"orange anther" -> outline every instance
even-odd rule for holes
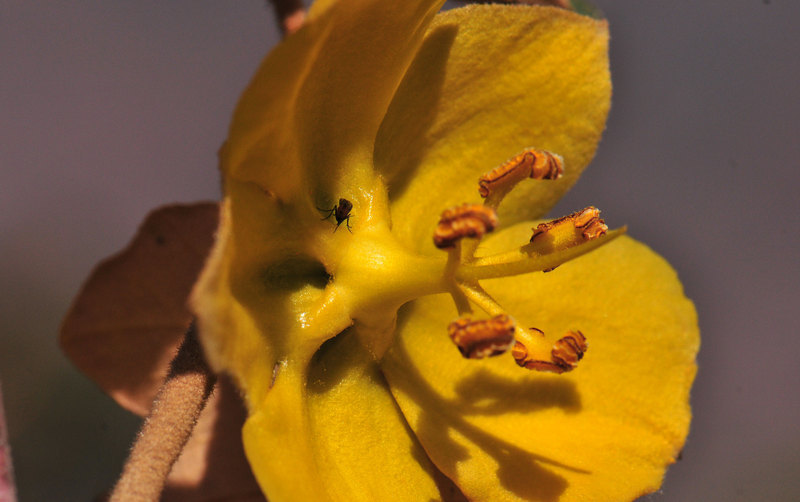
[[[585,336],[579,331],[573,332],[571,331],[555,343],[551,351],[551,361],[538,360],[530,358],[527,348],[520,341],[516,342],[512,350],[512,354],[517,364],[528,369],[540,371],[551,372],[559,374],[573,370],[581,359],[588,348]]]
[[[547,180],[554,180],[560,178],[563,172],[563,159],[559,155],[546,151],[539,151],[535,159],[530,177],[534,179]]]
[[[448,325],[448,332],[451,338],[465,358],[479,359],[504,353],[514,344],[514,335],[515,327],[513,322],[506,314],[501,314],[490,319],[473,321],[467,318],[460,318]]]
[[[485,198],[498,189],[509,189],[521,180],[529,177],[536,179],[557,179],[563,173],[563,162],[560,156],[546,151],[529,149],[510,159],[498,167],[483,175],[479,179],[479,194]]]
[[[597,219],[584,227],[583,230],[582,235],[586,240],[590,240],[598,238],[607,233],[608,227],[602,219]]]
[[[555,343],[551,353],[552,358],[555,363],[565,371],[569,371],[575,368],[588,348],[585,336],[580,331],[570,332]]]
[[[536,238],[554,230],[565,225],[572,224],[572,228],[581,230],[580,234],[583,240],[591,240],[599,237],[607,233],[608,229],[603,220],[599,218],[600,211],[596,208],[591,206],[582,210],[560,218],[544,223],[539,224],[533,229],[533,233],[530,241],[533,242]]]
[[[480,204],[464,204],[464,205],[448,209],[443,212],[434,234],[434,243],[439,249],[453,247],[457,241],[465,237],[480,238],[486,233],[491,231],[497,226],[497,219],[495,210]]]
[[[595,221],[599,218],[600,211],[596,208],[592,206],[590,206],[574,214],[574,223],[575,227],[579,228],[584,227],[589,224]]]

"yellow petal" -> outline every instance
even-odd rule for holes
[[[477,179],[483,174],[528,147],[549,150],[564,156],[565,175],[557,181],[527,180],[516,187],[499,208],[501,225],[542,216],[572,185],[593,156],[607,117],[611,92],[607,52],[607,24],[560,9],[522,6],[474,6],[449,11],[437,16],[429,28],[421,48],[400,87],[381,126],[375,148],[375,166],[387,179],[393,204],[394,231],[420,248],[435,251],[429,238],[440,212],[450,206],[479,199]]]
[[[522,326],[542,329],[553,342],[570,330],[581,330],[587,337],[589,349],[575,371],[557,376],[518,368],[508,355],[481,361],[463,360],[446,335],[444,326],[457,315],[445,296],[429,297],[413,302],[400,316],[397,339],[381,366],[404,414],[434,463],[473,500],[630,500],[659,488],[666,466],[674,461],[687,435],[690,419],[689,390],[696,371],[695,356],[699,342],[695,311],[670,265],[643,245],[623,236],[595,251],[563,265],[553,271],[485,281],[485,287]],[[486,252],[497,252],[527,238],[531,227],[523,223],[489,238]]]
[[[246,452],[254,473],[270,502],[295,501],[376,501],[441,500],[442,496],[435,481],[435,469],[411,433],[395,403],[375,362],[350,330],[327,343],[314,358],[306,376],[304,370],[290,363],[281,368],[265,401],[252,412],[243,431]]]
[[[254,181],[285,201],[302,193],[315,192],[315,196],[336,198],[341,185],[360,186],[360,176],[371,174],[371,155],[376,133],[396,88],[421,41],[425,28],[444,0],[411,0],[400,2],[376,0],[349,0],[328,4],[316,10],[304,27],[284,41],[266,58],[237,106],[226,146],[221,153],[223,170],[230,176],[243,181]]]

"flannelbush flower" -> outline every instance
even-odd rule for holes
[[[272,501],[349,500],[630,500],[656,489],[687,438],[690,416],[688,401],[699,341],[695,311],[670,265],[643,245],[606,226],[593,206],[552,221],[539,220],[575,181],[595,153],[611,102],[606,23],[556,8],[484,5],[438,13],[442,1],[316,0],[305,25],[269,54],[240,100],[221,157],[224,191],[215,243],[190,299],[208,363],[230,377],[243,397],[247,416],[242,435],[247,459],[262,491]],[[97,268],[64,324],[64,346],[74,360],[127,408],[144,414],[172,350],[193,314],[180,307],[197,273],[216,219],[212,205],[165,209],[148,219],[130,249]],[[178,484],[216,486],[213,497],[225,496],[225,479],[234,479],[240,494],[253,495],[240,466],[235,447],[222,468],[204,468],[218,479],[210,481],[189,461],[172,470]],[[116,335],[101,343],[96,334],[109,330],[109,314],[96,306],[108,301],[141,306],[136,322],[115,322]],[[201,440],[195,443],[205,458],[218,458]],[[166,289],[159,289],[160,269],[171,271]],[[187,260],[169,247],[195,250]]]
[[[534,224],[569,187],[592,157],[605,123],[610,97],[606,23],[557,9],[513,6],[474,6],[437,14],[441,1],[351,1],[316,1],[306,25],[269,54],[239,103],[221,159],[225,193],[218,239],[191,299],[211,366],[234,377],[249,411],[243,434],[246,454],[261,488],[270,500],[435,500],[447,496],[449,479],[471,500],[623,500],[655,490],[686,438],[690,416],[688,398],[698,341],[695,313],[672,269],[645,246],[606,229],[593,207],[551,224]],[[513,347],[512,355],[476,361],[469,358],[502,352]],[[488,197],[482,205],[477,181],[483,174]],[[609,242],[589,255],[568,260]]]

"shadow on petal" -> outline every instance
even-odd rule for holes
[[[568,413],[578,412],[581,408],[580,397],[573,382],[547,376],[540,380],[531,380],[515,381],[507,379],[483,369],[480,369],[468,376],[459,380],[455,387],[460,399],[451,401],[451,405],[464,415],[497,415],[513,412],[532,412],[543,409],[557,407]]]
[[[496,465],[495,478],[486,480],[487,483],[500,483],[504,489],[522,498],[555,502],[567,487],[567,479],[549,470],[549,466],[584,474],[589,472],[522,449],[512,442],[496,436],[492,430],[471,423],[467,417],[478,416],[496,416],[498,431],[504,428],[502,414],[534,413],[555,407],[569,413],[574,413],[581,409],[580,398],[573,382],[545,377],[540,380],[510,380],[481,369],[462,377],[454,376],[457,397],[449,398],[442,395],[427,381],[412,358],[402,338],[398,338],[382,368],[406,418],[433,462],[470,497],[469,488],[457,474],[465,470],[458,464],[476,461],[476,450],[480,465]],[[401,316],[399,333],[406,316]],[[519,431],[520,434],[530,434],[534,431]]]

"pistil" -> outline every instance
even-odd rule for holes
[[[526,245],[515,250],[485,257],[479,258],[469,263],[462,264],[456,271],[456,279],[462,281],[473,281],[511,276],[540,271],[550,271],[562,264],[589,252],[607,243],[625,233],[626,229],[622,227],[611,231],[590,240],[572,241],[566,245],[541,247]]]

